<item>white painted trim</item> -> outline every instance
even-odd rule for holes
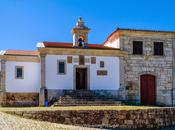
[[[0,55],[4,55],[6,52],[6,50],[0,50]]]
[[[38,42],[37,44],[37,48],[45,48],[45,46],[43,42]]]

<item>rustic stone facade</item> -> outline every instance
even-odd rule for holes
[[[5,86],[5,81],[6,67],[6,60],[2,59],[1,62],[1,67],[0,80],[0,104],[1,106],[5,104],[4,103],[6,102]]]
[[[39,93],[6,93],[6,101],[4,105],[5,106],[38,106]]]
[[[175,109],[173,108],[151,108],[153,109],[123,110],[49,110],[42,110],[38,111],[38,110],[33,111],[27,110],[28,111],[23,110],[19,111],[6,111],[6,113],[13,114],[26,118],[52,122],[66,124],[76,125],[92,127],[97,127],[104,128],[102,127],[109,128],[122,128],[126,129],[139,128],[161,128],[175,125],[175,116],[174,118],[175,113]]]
[[[121,50],[127,51],[128,53],[128,57],[125,57],[121,59],[121,66],[123,66],[121,76],[122,83],[125,91],[124,90],[125,95],[125,99],[128,100],[140,103],[140,76],[143,74],[150,74],[156,76],[156,104],[159,105],[172,105],[172,99],[173,77],[173,60],[173,48],[173,43],[175,43],[171,37],[168,34],[163,36],[158,33],[153,33],[145,32],[145,35],[143,32],[139,34],[139,33],[134,31],[120,36],[120,44]],[[154,42],[163,42],[164,46],[164,55],[162,56],[154,56],[153,45]],[[133,50],[132,46],[133,41],[142,41],[143,43],[143,55],[133,55]]]
[[[39,97],[39,104],[40,106],[44,106],[45,97],[45,93],[44,92],[46,88],[45,72],[45,59],[46,55],[44,54],[40,56],[41,58],[41,85]]]
[[[172,71],[173,75],[173,94],[172,92],[173,98],[172,97],[173,101],[173,106],[175,106],[175,39],[174,41],[173,44],[174,42],[173,47],[173,73]]]

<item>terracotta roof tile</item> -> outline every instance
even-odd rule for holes
[[[53,48],[77,48],[73,46],[73,43],[59,42],[43,42],[44,45],[47,49],[47,47],[50,48],[48,47]],[[107,47],[101,44],[88,44],[87,47],[84,48],[89,49],[115,49],[116,51],[116,48]]]
[[[134,31],[141,31],[152,32],[156,32],[169,33],[175,33],[175,31],[171,31],[163,30],[155,30],[143,29],[139,29],[125,28],[117,28],[117,30],[121,30]]]

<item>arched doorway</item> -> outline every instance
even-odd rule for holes
[[[140,88],[141,100],[141,104],[144,105],[155,105],[156,101],[156,77],[154,75],[148,74],[143,74],[145,75],[141,75],[140,78]]]

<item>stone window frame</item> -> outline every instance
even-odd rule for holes
[[[79,68],[86,68],[87,70],[87,90],[90,90],[90,65],[73,65],[73,90],[76,90],[76,69]]]
[[[143,56],[144,54],[144,41],[142,40],[137,39],[133,39],[131,45],[131,49],[132,53],[130,54],[137,56]],[[133,43],[136,42],[142,42],[142,54],[134,54]]]
[[[15,79],[24,79],[24,66],[15,66]],[[17,70],[18,68],[22,68],[22,77],[17,77]]]
[[[100,61],[100,68],[105,68],[105,62],[104,61]]]
[[[152,43],[152,55],[155,57],[164,57],[165,55],[165,50],[164,52],[165,48],[165,41],[159,40],[154,40]],[[163,55],[154,55],[154,43],[156,42],[162,42],[163,44]]]
[[[57,74],[60,75],[66,75],[67,68],[66,67],[66,60],[57,60]],[[59,70],[59,64],[60,62],[64,62],[64,73],[60,73]]]

